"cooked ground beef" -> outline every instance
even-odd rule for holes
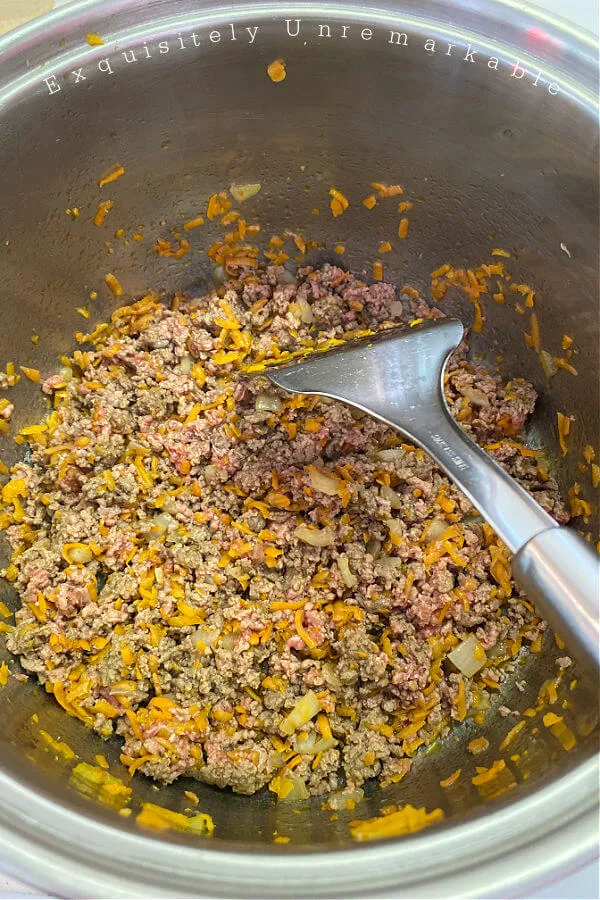
[[[358,788],[368,778],[397,781],[408,772],[413,754],[489,704],[487,696],[505,677],[502,665],[539,637],[545,626],[511,580],[509,553],[464,497],[423,451],[407,444],[384,425],[341,404],[323,399],[285,396],[256,371],[264,360],[356,331],[441,314],[420,298],[399,297],[391,284],[366,285],[336,266],[300,270],[294,284],[279,266],[240,276],[199,300],[177,298],[169,310],[151,295],[114,313],[111,323],[97,328],[66,370],[43,383],[54,407],[41,430],[28,436],[31,460],[15,466],[3,491],[7,536],[15,554],[7,573],[23,600],[9,647],[65,709],[107,738],[116,733],[124,739],[122,762],[164,783],[184,774],[247,794],[269,785],[281,798]],[[554,483],[536,455],[524,447],[524,426],[536,400],[532,386],[518,379],[508,383],[469,362],[463,345],[449,367],[445,391],[457,420],[561,523],[569,519]],[[473,635],[481,670],[470,680],[452,666],[447,654]]]

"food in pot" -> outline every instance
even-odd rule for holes
[[[30,450],[3,487],[1,520],[14,554],[6,573],[23,601],[7,645],[66,710],[106,737],[120,735],[124,765],[164,783],[185,775],[248,795],[268,785],[282,800],[300,800],[314,794],[356,798],[366,778],[397,782],[408,773],[414,755],[448,733],[453,723],[482,716],[520,651],[539,648],[545,626],[511,579],[509,552],[429,457],[376,420],[332,400],[284,395],[259,370],[287,354],[369,329],[441,315],[411,288],[410,296],[383,282],[368,285],[333,264],[292,273],[274,264],[264,269],[237,268],[230,280],[199,300],[177,296],[169,309],[151,295],[115,311],[110,323],[98,326],[60,371],[42,383],[53,409],[43,424],[23,429]],[[508,382],[468,361],[463,345],[448,364],[446,394],[454,416],[561,524],[569,518],[540,453],[525,446],[525,425],[537,399],[532,385],[516,377]]]

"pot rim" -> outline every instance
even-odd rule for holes
[[[486,895],[505,896],[522,889],[525,876],[533,889],[552,873],[572,871],[597,856],[598,755],[579,764],[553,782],[531,791],[512,803],[502,799],[468,821],[456,825],[448,824],[400,840],[391,839],[349,849],[314,850],[273,845],[265,852],[239,850],[238,843],[187,845],[176,837],[131,831],[125,824],[93,819],[85,814],[81,805],[60,805],[0,769],[0,854],[14,868],[28,870],[42,887],[63,885],[66,865],[74,892],[90,896],[140,896],[164,896],[178,874],[177,895],[198,896],[199,887],[208,896],[303,896],[309,884],[311,896],[403,896],[395,885],[402,885],[414,896],[477,896],[484,888]],[[597,81],[597,39],[585,30],[519,0],[488,0],[484,8],[496,21],[513,20],[519,28],[541,26],[567,43],[584,68],[573,76],[573,84],[580,84],[587,105]],[[0,38],[0,76],[22,62],[23,47],[48,46],[55,33],[71,21],[96,14],[104,19],[138,4],[138,0],[77,0]],[[234,20],[253,14],[314,13],[360,17],[393,14],[394,0],[381,0],[381,6],[366,9],[358,0],[286,3],[284,7],[268,0],[228,8],[199,4],[198,12]],[[454,0],[454,6],[473,11],[473,0]],[[26,75],[26,87],[39,79],[39,72]]]
[[[276,844],[263,852],[238,850],[230,843],[211,848],[207,840],[191,847],[175,836],[136,832],[85,816],[75,808],[59,804],[0,772],[0,794],[4,799],[0,814],[0,853],[13,865],[29,871],[47,889],[49,880],[60,887],[64,866],[68,866],[70,885],[79,884],[82,893],[94,896],[139,896],[142,885],[145,896],[164,896],[164,888],[172,885],[174,872],[180,873],[177,896],[215,895],[224,896],[303,896],[306,883],[310,883],[312,896],[389,896],[385,891],[394,887],[393,897],[402,896],[394,886],[403,885],[414,898],[416,889],[425,897],[435,887],[435,896],[458,896],[474,896],[478,895],[484,884],[487,896],[510,896],[515,888],[522,892],[524,876],[535,886],[559,873],[564,876],[597,857],[598,828],[597,799],[600,770],[598,757],[594,757],[553,782],[512,803],[500,802],[496,809],[464,823],[433,828],[401,840],[391,839],[349,849],[301,851]],[[518,865],[514,857],[522,857],[526,870]],[[507,856],[511,856],[513,866],[507,866]]]

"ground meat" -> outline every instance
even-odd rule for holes
[[[473,508],[428,456],[373,419],[328,399],[290,397],[276,390],[259,371],[264,360],[353,331],[444,314],[421,298],[399,299],[392,284],[367,285],[335,265],[301,269],[294,280],[279,265],[241,275],[204,297],[163,306],[151,295],[118,313],[74,355],[72,379],[50,375],[42,390],[57,399],[43,434],[29,438],[29,458],[12,469],[2,520],[14,552],[10,576],[23,601],[7,645],[67,710],[103,735],[123,738],[122,763],[164,783],[185,774],[247,795],[264,787],[320,794],[361,785],[368,777],[394,782],[407,775],[415,752],[447,734],[453,720],[464,720],[473,696],[504,677],[502,665],[539,636],[545,627],[508,577],[510,555],[491,531],[473,519]],[[508,383],[468,361],[463,344],[449,367],[445,393],[458,422],[561,522],[568,518],[555,483],[536,455],[524,448],[524,425],[536,401],[532,386],[516,378]],[[472,684],[451,667],[447,653],[472,634],[491,659]]]

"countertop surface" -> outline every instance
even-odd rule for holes
[[[530,895],[531,900],[583,900],[597,900],[600,896],[600,876],[598,863],[595,863]],[[0,0],[0,34],[52,9],[67,4],[70,0]],[[539,0],[538,5],[553,13],[568,19],[596,34],[599,29],[599,4],[594,0]],[[0,873],[0,900],[11,898],[44,898],[45,895],[32,890],[19,881]]]

